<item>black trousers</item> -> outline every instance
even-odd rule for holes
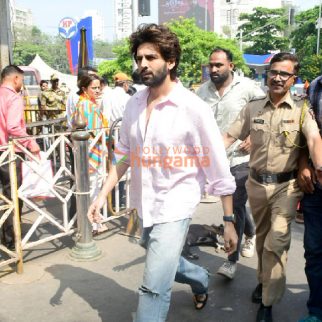
[[[5,164],[0,166],[0,180],[2,188],[2,194],[10,200],[12,200],[11,193],[11,183],[10,176],[9,163],[5,163]],[[14,238],[13,229],[13,216],[11,213],[8,218],[4,223],[1,232],[0,230],[1,238],[1,243],[8,243],[13,242]],[[16,165],[17,183],[18,189],[22,182],[22,160],[18,157],[16,160]],[[19,199],[19,213],[21,217],[23,204],[22,200]],[[22,158],[24,158],[24,153],[15,153]],[[0,212],[0,216],[1,218],[4,212]],[[0,156],[1,154],[4,152],[0,152]]]
[[[235,227],[238,237],[237,250],[232,254],[228,256],[228,260],[236,263],[239,259],[239,254],[241,246],[242,239],[244,234],[248,237],[252,237],[256,234],[254,222],[252,218],[246,208],[246,203],[248,198],[246,189],[245,184],[247,180],[249,172],[248,162],[233,166],[230,170],[235,179],[236,183],[236,190],[233,196],[233,209],[235,216],[236,220]]]

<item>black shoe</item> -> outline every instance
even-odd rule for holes
[[[262,303],[262,284],[260,284],[262,283],[258,284],[252,294],[252,302],[255,303]]]
[[[257,313],[256,322],[272,322],[272,306],[269,306],[267,307],[262,304],[261,304]]]

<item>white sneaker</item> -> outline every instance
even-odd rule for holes
[[[237,262],[225,261],[222,266],[218,269],[217,274],[219,274],[224,276],[230,279],[233,279],[235,276],[237,268]]]
[[[241,255],[248,258],[252,257],[254,254],[255,247],[256,235],[252,236],[254,237],[249,237],[245,236],[245,241],[241,250]]]

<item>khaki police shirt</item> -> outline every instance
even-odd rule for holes
[[[53,118],[58,116],[64,111],[65,111],[66,100],[66,96],[64,92],[63,91],[59,89],[56,90],[50,89],[47,90],[42,92],[41,97],[41,106],[45,108],[47,117],[49,118]],[[50,110],[54,110],[55,111],[50,111]]]
[[[231,136],[237,139],[244,140],[249,134],[252,143],[249,166],[260,173],[273,173],[288,172],[298,168],[297,164],[300,150],[299,146],[305,146],[305,141],[303,134],[306,138],[310,132],[318,131],[317,124],[308,107],[304,110],[304,114],[302,120],[302,126],[300,126],[302,109],[304,103],[303,99],[294,97],[288,94],[284,102],[277,108],[274,107],[268,96],[263,99],[252,101],[243,108],[236,120],[227,131]]]

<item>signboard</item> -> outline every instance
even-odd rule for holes
[[[187,18],[195,18],[196,24],[201,29],[209,31],[214,31],[214,0],[159,0],[159,24],[170,21],[172,19],[177,19],[181,16]]]
[[[74,19],[69,17],[66,17],[62,19],[59,24],[59,34],[62,38],[67,39],[69,39],[75,36],[77,32],[77,23]]]
[[[83,27],[86,31],[86,43],[89,65],[93,65],[93,59],[94,55],[93,48],[92,23],[92,17],[86,17],[82,19],[77,23],[77,33],[68,41],[67,48],[68,57],[70,68],[72,74],[77,74],[78,68],[79,51],[80,45],[80,32]]]

